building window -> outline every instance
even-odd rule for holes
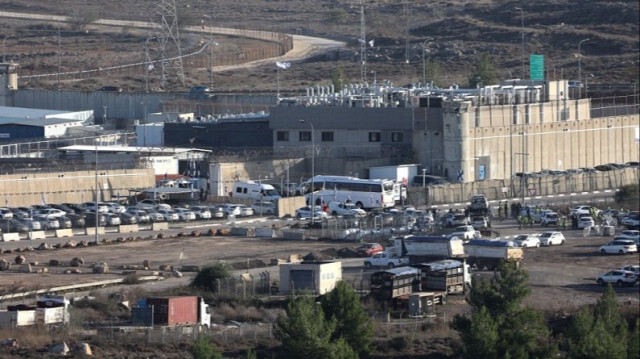
[[[404,142],[404,133],[402,132],[392,132],[391,135],[391,141],[394,142]]]
[[[369,142],[379,142],[381,141],[381,137],[380,132],[369,132]]]
[[[299,134],[299,141],[302,142],[307,142],[311,141],[311,132],[309,131],[300,131]]]
[[[289,132],[287,131],[277,131],[277,141],[289,141]]]
[[[322,132],[322,142],[333,142],[334,140],[334,132]]]

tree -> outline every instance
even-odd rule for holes
[[[436,59],[427,58],[425,61],[425,73],[424,75],[427,82],[428,83],[433,80],[434,86],[438,87],[441,83],[441,66],[440,62]]]
[[[191,283],[191,286],[199,289],[214,292],[218,292],[218,281],[222,279],[230,278],[230,273],[229,269],[227,265],[223,263],[218,263],[214,265],[202,268],[194,278]]]
[[[192,346],[191,349],[194,359],[222,359],[221,353],[217,351],[215,347],[207,336],[200,334]]]
[[[331,338],[336,325],[335,321],[327,321],[325,317],[321,306],[315,303],[312,297],[308,296],[300,296],[291,300],[287,307],[287,318],[282,317],[278,319],[276,331],[276,335],[282,342],[282,348],[285,358],[321,359],[331,357],[334,349],[332,347]],[[345,351],[344,345],[340,344],[340,349]]]
[[[617,204],[623,207],[633,208],[637,206],[638,203],[640,203],[640,185],[636,184],[630,185],[622,186],[619,191],[616,192],[614,197]]]
[[[609,284],[593,309],[585,308],[581,308],[574,317],[570,327],[567,331],[568,347],[569,356],[576,359],[580,358],[591,359],[601,358],[620,359],[627,358],[627,324],[620,314],[618,308],[613,289]]]
[[[358,295],[355,292],[347,283],[340,281],[332,291],[321,298],[321,305],[325,315],[325,319],[336,321],[336,327],[332,336],[333,341],[343,338],[348,345],[361,356],[365,356],[369,354],[370,350],[370,344],[373,338],[374,330],[372,321],[367,315]]]
[[[342,89],[343,81],[345,77],[344,71],[340,63],[338,63],[334,71],[333,77],[332,80],[333,85],[336,92],[341,90]]]
[[[494,84],[497,80],[496,67],[490,54],[482,54],[480,61],[476,65],[474,71],[469,78],[469,83],[470,87],[475,88],[477,84],[482,84],[487,85]]]
[[[478,281],[474,279],[469,299],[472,309],[471,319],[457,314],[453,322],[453,328],[460,333],[463,343],[463,350],[464,358],[484,359],[497,358],[547,358],[552,356],[555,351],[555,345],[551,338],[551,333],[540,313],[530,308],[521,308],[523,299],[531,292],[527,285],[528,275],[523,269],[517,267],[516,263],[511,260],[500,265],[490,281],[485,279]]]
[[[636,319],[633,331],[629,337],[628,345],[627,350],[627,357],[630,359],[638,357],[638,353],[640,353],[640,320]]]

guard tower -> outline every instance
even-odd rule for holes
[[[0,63],[0,106],[12,106],[13,102],[12,91],[18,90],[18,73],[17,75],[18,64],[12,63]]]

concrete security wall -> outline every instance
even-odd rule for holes
[[[524,183],[524,192],[527,199],[532,197],[607,190],[619,188],[626,185],[638,184],[640,180],[640,170],[636,168],[628,168],[620,170],[592,173],[588,173],[566,176],[551,176],[529,179]],[[431,186],[426,189],[421,187],[408,187],[408,195],[413,205],[430,205],[448,203],[459,203],[468,202],[473,194],[485,194],[489,200],[495,200],[515,198],[522,198],[523,190],[522,182],[518,179],[512,180],[490,180],[479,182]]]
[[[155,176],[152,169],[132,169],[128,170],[98,170],[98,192],[95,186],[95,172],[87,171],[6,175],[0,176],[0,202],[4,201],[5,206],[15,207],[35,205],[40,205],[44,202],[48,204],[55,203],[78,203],[94,201],[97,191],[99,201],[108,201],[117,198],[118,194],[122,197],[129,196],[129,189],[138,189],[151,187],[155,186]]]

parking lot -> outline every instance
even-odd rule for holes
[[[178,268],[182,265],[206,265],[221,261],[238,265],[244,263],[264,263],[265,267],[238,269],[237,274],[248,271],[255,273],[268,271],[274,281],[278,275],[277,267],[268,265],[274,259],[286,259],[293,254],[305,255],[312,251],[335,250],[358,247],[359,241],[318,240],[322,233],[321,229],[307,230],[306,240],[289,240],[269,238],[223,236],[177,237],[178,233],[188,234],[195,230],[204,233],[209,229],[226,228],[233,226],[242,226],[286,229],[299,224],[297,220],[270,219],[255,217],[230,223],[223,221],[194,222],[172,225],[170,230],[164,232],[166,239],[147,239],[154,233],[146,231],[131,235],[139,240],[107,245],[58,249],[45,251],[39,250],[16,253],[2,253],[1,258],[12,262],[17,255],[24,255],[34,271],[47,267],[47,273],[21,273],[16,266],[0,275],[0,285],[6,291],[18,283],[25,287],[41,288],[56,285],[120,278],[125,269],[138,268],[138,274],[150,274],[163,264]],[[596,276],[610,270],[626,265],[639,263],[639,255],[600,255],[597,248],[612,238],[593,235],[585,237],[582,230],[565,230],[566,245],[526,249],[523,264],[530,276],[531,296],[526,300],[532,306],[553,311],[595,302],[604,290],[595,283]],[[343,259],[344,278],[353,282],[368,281],[368,275],[375,270],[364,270],[361,259]],[[493,228],[503,236],[545,231],[550,229],[538,225],[528,228],[519,229],[514,219],[500,222],[494,221]],[[640,286],[614,288],[621,300],[638,305]],[[64,274],[68,261],[74,257],[82,257],[86,264],[79,274]],[[106,274],[91,274],[90,264],[99,262],[107,262],[112,270]],[[184,278],[172,280],[173,285],[185,284],[192,274],[186,272]],[[130,236],[116,233],[108,233],[99,237],[113,239]],[[148,271],[140,268],[143,260],[151,261],[151,267]],[[93,237],[77,236],[74,241],[92,241]],[[47,264],[53,259],[60,261],[62,265],[53,267]],[[27,246],[27,239],[9,244]],[[476,275],[489,276],[489,272],[475,271]],[[149,287],[160,287],[157,283]]]

